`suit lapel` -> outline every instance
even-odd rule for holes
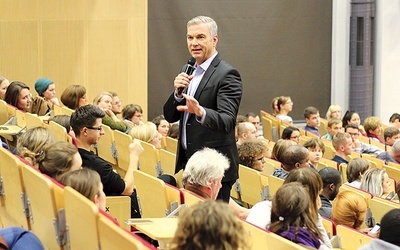
[[[216,70],[216,68],[219,64],[221,60],[221,58],[218,54],[211,63],[207,70],[206,71],[201,81],[200,82],[198,87],[195,93],[194,97],[196,100],[200,100],[199,99],[203,90],[207,85],[211,77],[214,73]]]

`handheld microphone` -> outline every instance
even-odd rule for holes
[[[183,72],[190,76],[191,75],[192,75],[195,69],[194,64],[195,66],[196,59],[192,57],[188,60],[188,61],[186,66],[185,66],[183,71],[181,72]],[[182,88],[181,86],[179,89],[178,87],[178,91],[177,95],[181,95],[184,90],[183,86]]]

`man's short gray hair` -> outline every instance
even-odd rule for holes
[[[208,187],[212,181],[223,177],[225,170],[229,168],[229,159],[215,149],[205,148],[192,155],[188,161],[183,173],[182,180],[184,186],[187,183],[194,185],[200,185],[198,186]]]
[[[198,16],[193,18],[187,23],[187,27],[194,25],[197,25],[203,23],[207,24],[208,27],[211,35],[211,37],[213,37],[217,35],[218,29],[217,23],[211,18],[206,16]]]

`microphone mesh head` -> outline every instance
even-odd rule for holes
[[[188,60],[188,64],[192,66],[194,66],[196,61],[197,60],[193,57],[192,57]]]

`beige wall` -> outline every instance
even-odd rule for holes
[[[112,91],[117,92],[123,101],[123,105],[130,103],[140,104],[144,110],[145,119],[147,119],[147,60],[147,41],[148,11],[147,0],[50,0],[0,0],[0,74],[11,80],[20,80],[31,86],[31,92],[36,94],[33,86],[35,81],[41,77],[48,77],[56,83],[57,94],[59,98],[64,88],[71,84],[80,84],[86,86],[90,102],[100,91]]]

